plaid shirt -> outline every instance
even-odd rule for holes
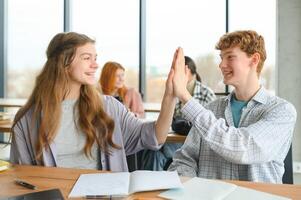
[[[293,131],[297,115],[294,106],[288,102],[278,97],[270,95],[262,86],[261,88],[242,111],[241,118],[237,129],[235,128],[232,118],[230,100],[233,93],[226,97],[220,98],[213,102],[206,105],[205,108],[193,99],[187,102],[182,109],[185,118],[194,124],[182,148],[177,151],[169,170],[177,170],[179,175],[192,177],[196,176],[205,178],[243,180],[261,182],[282,183],[282,178],[284,171],[284,160],[290,147],[293,135]]]
[[[210,102],[214,100],[215,100],[216,97],[213,91],[208,87],[204,85],[200,82],[196,80],[193,92],[192,97],[198,101],[201,105],[205,105]],[[182,108],[182,104],[179,100],[175,106],[174,117],[178,116],[182,116],[181,110]]]

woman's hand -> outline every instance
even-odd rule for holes
[[[164,96],[168,96],[174,98],[175,98],[175,96],[173,90],[173,82],[174,70],[171,68],[170,72],[169,72],[167,80],[165,84],[165,92]]]
[[[186,87],[186,86],[188,82],[188,68],[189,67],[185,66],[185,60],[183,50],[180,46],[176,51],[175,53],[171,71],[169,72],[172,74],[172,78],[173,92],[175,96],[179,98],[181,102],[185,103],[192,97],[188,91]]]

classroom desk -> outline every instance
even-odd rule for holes
[[[0,98],[0,107],[21,107],[26,104],[27,99],[23,98]],[[145,112],[160,112],[161,108],[161,104],[159,103],[148,103],[147,102],[143,103],[143,104]]]
[[[184,143],[184,142],[186,138],[187,137],[173,132],[170,132],[167,137],[166,142],[169,143]],[[1,132],[6,133],[11,131],[12,124],[13,122],[9,121],[11,122],[1,123],[0,121],[0,134]]]
[[[143,103],[144,111],[147,112],[160,112],[161,108],[161,104],[159,103],[149,103],[145,102]]]
[[[12,131],[11,130],[12,125],[12,121],[0,121],[0,133],[3,132],[4,133]]]
[[[19,178],[23,180],[31,183],[37,186],[39,188],[35,191],[49,190],[47,189],[59,188],[66,199],[71,190],[73,186],[80,174],[85,173],[103,173],[103,171],[94,170],[76,169],[57,168],[51,167],[44,167],[20,165],[15,165],[10,169],[4,172],[0,172],[0,197],[5,197],[23,194],[32,192],[34,191],[25,188],[14,183],[14,178]],[[301,195],[301,185],[269,184],[263,183],[259,183],[240,181],[227,181],[241,186],[286,197],[288,197],[294,200],[300,199]],[[156,196],[163,191],[155,191],[151,192],[143,192],[134,194],[129,196],[123,199],[129,200],[148,199],[163,199]],[[182,181],[188,180],[190,178],[182,178]]]
[[[184,135],[178,134],[174,132],[170,132],[167,137],[166,142],[167,143],[184,143],[186,138],[186,136]]]
[[[7,98],[0,98],[0,107],[21,107],[26,104],[27,99],[23,99]]]

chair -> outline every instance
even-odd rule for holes
[[[284,161],[284,163],[285,171],[282,178],[282,182],[286,184],[293,184],[293,169],[292,162],[293,164],[292,159],[292,145],[291,145],[287,155]]]

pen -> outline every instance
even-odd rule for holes
[[[88,199],[110,199],[111,200],[111,195],[86,195],[85,198]]]
[[[15,183],[22,186],[27,188],[30,189],[34,190],[38,188],[37,187],[24,181],[17,179],[15,179]]]

